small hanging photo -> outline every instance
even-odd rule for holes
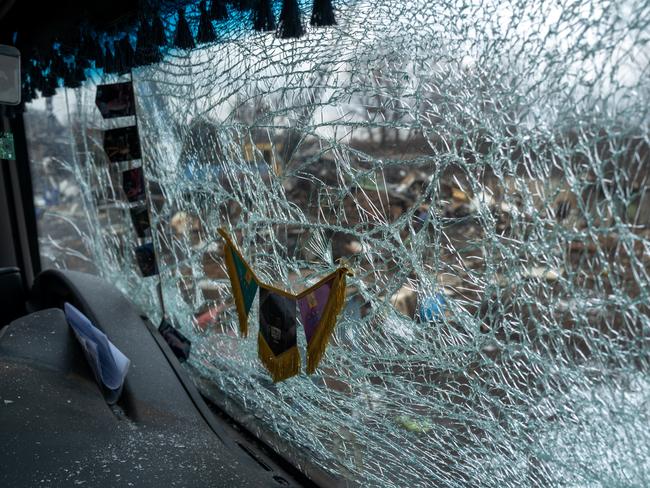
[[[289,297],[272,290],[260,287],[259,310],[258,354],[261,361],[270,373],[274,382],[281,381],[296,375],[300,372],[300,356],[297,346],[296,323],[296,303],[295,298]]]
[[[141,152],[137,126],[124,127],[108,130],[104,132],[104,149],[108,157],[111,162],[117,162],[133,160],[141,158]]]
[[[154,248],[152,241],[143,245],[136,247],[135,252],[137,263],[143,277],[149,277],[158,274],[158,270]]]
[[[104,119],[109,119],[118,117],[133,116],[136,114],[135,109],[135,101],[133,87],[131,81],[121,83],[102,85],[97,86],[96,98],[95,102]]]
[[[146,237],[151,234],[151,229],[149,217],[148,210],[146,206],[138,206],[140,207],[131,208],[130,211],[131,219],[135,228],[137,236],[141,239]]]
[[[122,187],[128,201],[131,202],[137,202],[145,200],[146,196],[144,174],[142,167],[140,167],[127,170],[122,173]]]

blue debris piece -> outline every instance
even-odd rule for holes
[[[421,322],[432,322],[440,320],[444,315],[447,303],[444,293],[438,292],[433,296],[426,297],[420,302],[419,313]]]

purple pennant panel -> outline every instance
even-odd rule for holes
[[[301,317],[306,336],[309,343],[319,324],[330,295],[332,282],[328,281],[311,293],[298,300]]]

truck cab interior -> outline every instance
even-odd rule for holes
[[[0,487],[429,487],[650,486],[650,2],[644,0],[161,0],[0,0]]]

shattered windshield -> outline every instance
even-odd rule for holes
[[[650,4],[642,0],[541,0],[533,3],[516,0],[341,0],[336,3],[337,26],[325,29],[309,28],[301,39],[284,39],[243,28],[251,13],[234,12],[219,30],[220,41],[191,50],[171,50],[160,64],[132,70],[142,159],[110,163],[102,145],[102,132],[125,123],[102,118],[95,104],[96,84],[114,82],[119,78],[97,74],[80,89],[60,89],[55,97],[34,100],[25,112],[44,265],[98,273],[120,288],[153,319],[166,315],[193,344],[187,367],[206,396],[309,473],[323,472],[352,486],[646,486],[650,484],[649,376],[650,165]],[[258,358],[259,299],[250,307],[249,338],[242,338],[219,230],[224,227],[260,280],[296,294],[344,264],[350,269],[344,307],[318,369],[275,383]],[[125,194],[123,172],[143,168],[148,207]],[[159,273],[143,278],[134,248],[151,242]],[[150,229],[136,226],[137,216],[150,215]],[[303,351],[307,338],[299,326],[296,340]]]

